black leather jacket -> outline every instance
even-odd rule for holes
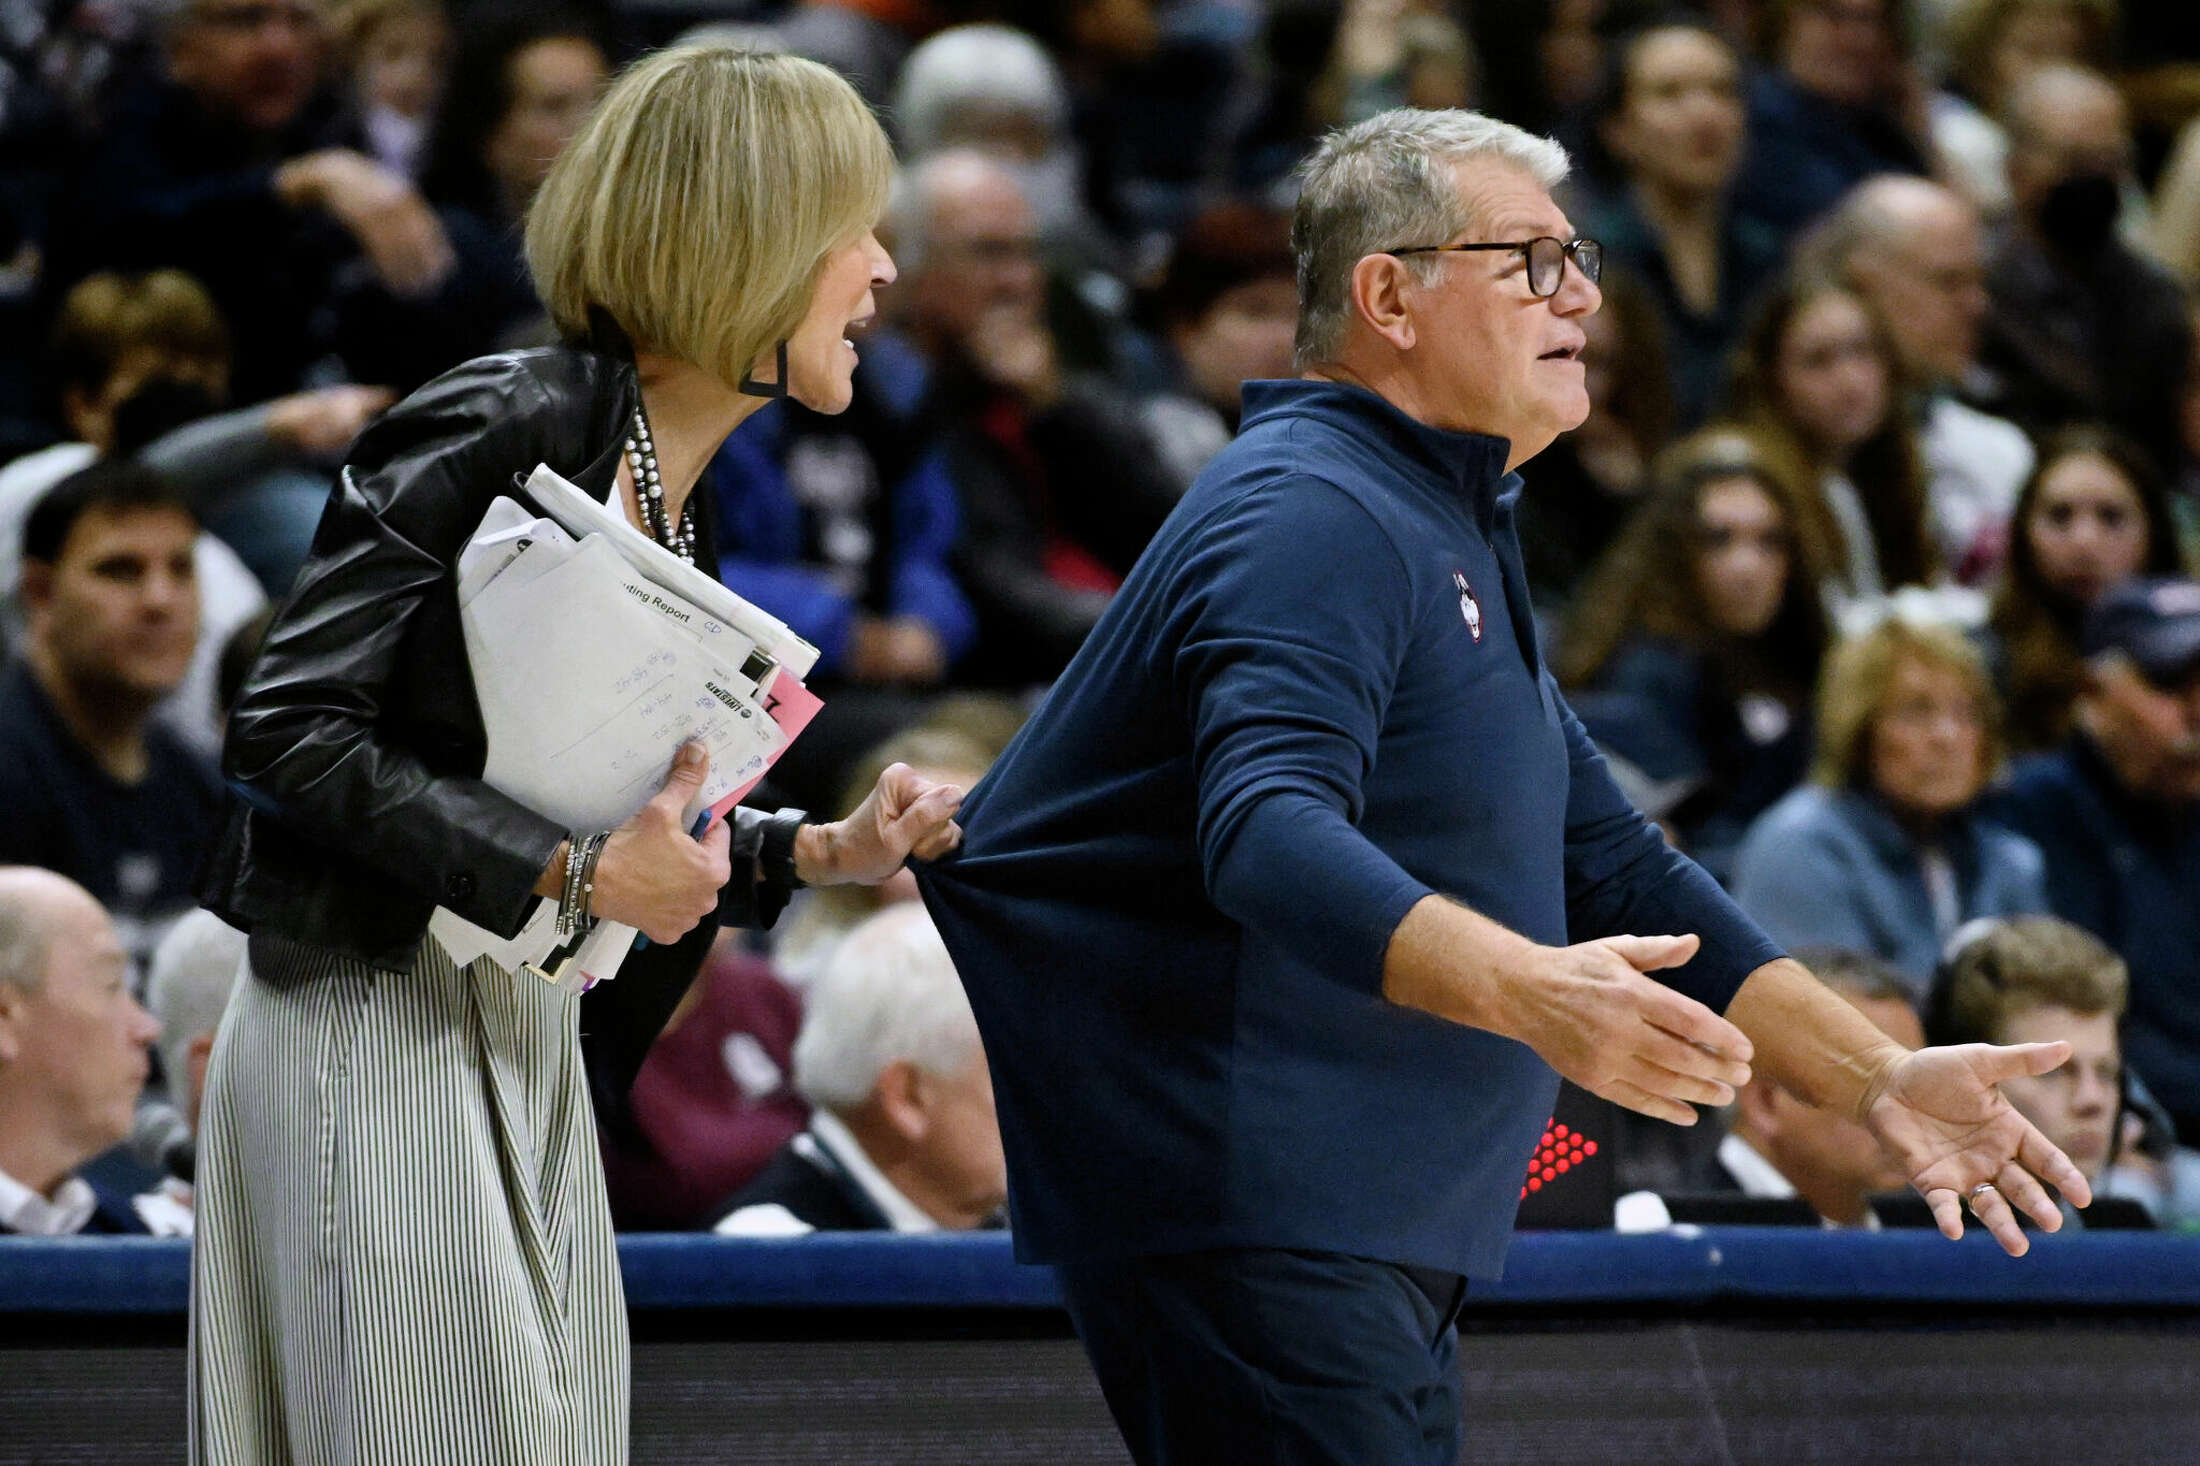
[[[455,568],[459,552],[499,493],[530,503],[518,485],[543,462],[599,498],[609,492],[639,387],[631,360],[613,340],[604,350],[565,346],[478,358],[433,381],[371,425],[353,446],[289,599],[280,608],[230,718],[222,760],[232,804],[201,874],[201,901],[235,926],[349,954],[383,969],[406,972],[436,905],[503,936],[516,935],[536,902],[531,890],[568,831],[482,782],[486,743],[459,619]],[[734,825],[734,872],[717,914],[676,945],[646,947],[584,1000],[583,1028],[617,1050],[604,1080],[619,1095],[699,965],[719,924],[770,925],[789,892],[755,874],[762,815],[741,809]],[[698,564],[714,567],[706,493],[696,496]]]

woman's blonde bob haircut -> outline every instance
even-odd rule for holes
[[[882,214],[894,165],[891,146],[873,114],[848,82],[817,62],[716,44],[674,47],[641,59],[618,77],[549,172],[528,213],[524,248],[536,288],[561,334],[572,340],[587,337],[591,307],[606,309],[638,348],[681,358],[734,387],[793,332],[807,310],[820,266],[830,252],[864,235]]]
[[[1814,782],[1835,789],[1868,787],[1871,728],[1885,709],[1898,667],[1909,660],[1957,673],[1977,703],[1984,733],[1978,779],[1982,789],[1999,773],[2006,754],[1998,703],[1984,658],[1962,631],[1953,625],[1889,615],[1874,628],[1840,641],[1830,655],[1820,680],[1817,703],[1819,747],[1811,773]]]

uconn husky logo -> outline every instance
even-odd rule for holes
[[[1459,593],[1459,604],[1463,619],[1475,642],[1479,642],[1482,635],[1483,618],[1479,604],[1463,573],[1455,570],[1452,577]]]

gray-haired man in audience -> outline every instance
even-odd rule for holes
[[[0,866],[0,1234],[52,1235],[142,1230],[126,1199],[102,1196],[76,1171],[129,1135],[159,1025],[129,994],[129,961],[107,911],[81,886],[53,872],[25,866]]]
[[[792,1236],[815,1230],[890,1230],[904,1232],[975,1228],[987,1224],[1005,1201],[1005,1165],[990,1080],[974,1017],[946,949],[923,906],[915,902],[895,905],[867,920],[845,937],[808,995],[808,1011],[793,1053],[796,1087],[816,1108],[808,1128],[789,1142],[758,1177],[730,1200],[715,1230],[728,1235]]]
[[[1981,387],[1977,353],[1988,308],[1986,236],[1974,206],[1956,192],[1923,178],[1886,173],[1853,188],[1812,240],[1816,261],[1846,278],[1873,302],[1886,324],[1906,375],[1918,388],[1919,447],[1927,468],[1931,514],[1945,564],[1964,583],[1983,583],[1996,571],[2006,547],[2008,518],[2036,456],[2031,442],[2017,425],[1960,401],[1956,393]]]

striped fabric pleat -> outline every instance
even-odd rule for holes
[[[344,955],[260,937],[217,1038],[202,1108],[190,1317],[190,1461],[200,1466],[448,1466],[452,1463],[615,1466],[628,1458],[629,1348],[624,1304],[572,999],[481,959],[462,971],[428,938],[411,973],[379,969]]]

